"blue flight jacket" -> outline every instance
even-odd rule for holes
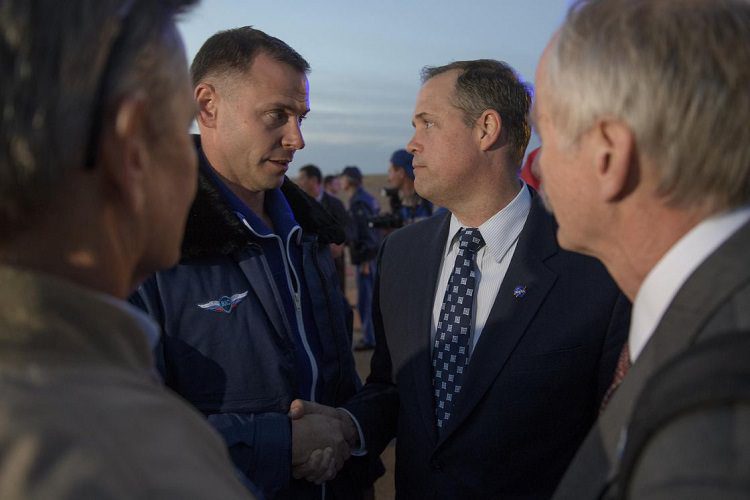
[[[314,352],[316,402],[336,407],[347,401],[361,387],[351,352],[351,323],[345,299],[340,292],[328,243],[344,241],[343,229],[313,200],[286,178],[280,191],[302,229],[290,233],[298,241],[299,279],[307,293],[302,302],[307,322],[315,322],[311,332],[316,338],[312,349],[301,349],[298,329],[279,287],[278,264],[270,261],[264,250],[268,243],[247,228],[230,203],[202,153],[198,194],[189,214],[181,261],[175,268],[157,273],[141,286],[132,301],[146,310],[161,325],[164,333],[156,351],[156,362],[166,384],[202,412],[224,437],[235,465],[270,498],[321,498],[321,488],[311,483],[291,478],[291,426],[287,413],[292,399],[312,396],[300,382],[300,367],[309,364],[310,351]],[[377,457],[353,457],[327,489],[338,498],[356,498],[383,470]]]

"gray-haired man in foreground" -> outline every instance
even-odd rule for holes
[[[559,224],[558,236],[561,246],[599,257],[634,305],[629,336],[617,373],[622,381],[564,477],[555,497],[580,500],[599,498],[606,489],[628,498],[747,498],[750,477],[750,407],[746,400],[707,400],[674,418],[665,418],[680,398],[657,398],[653,410],[665,417],[634,460],[628,460],[639,428],[647,421],[641,394],[666,381],[664,369],[726,341],[746,343],[747,335],[723,336],[726,331],[750,327],[750,147],[750,3],[745,0],[604,0],[577,2],[544,53],[537,74],[537,100],[534,113],[543,144],[540,160],[543,188]],[[697,396],[700,385],[724,371],[732,352],[682,389],[686,395]],[[698,364],[670,379],[673,387],[684,385]]]

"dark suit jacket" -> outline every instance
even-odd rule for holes
[[[548,498],[597,415],[599,401],[611,381],[614,367],[627,331],[629,304],[597,260],[560,250],[555,239],[556,226],[535,195],[532,208],[490,315],[472,356],[454,412],[440,440],[436,434],[432,394],[430,325],[439,268],[449,229],[450,213],[439,215],[396,231],[382,245],[373,309],[377,340],[370,375],[363,390],[346,407],[356,416],[362,427],[369,453],[378,453],[396,436],[396,486],[398,498]],[[517,285],[526,286],[526,295],[516,298],[512,292]]]
[[[600,498],[616,471],[619,454],[627,434],[625,430],[637,398],[648,379],[653,373],[691,345],[730,330],[750,327],[750,222],[732,236],[695,270],[678,292],[652,336],[579,451],[555,494],[555,499],[583,500]],[[744,495],[750,487],[750,473],[747,449],[740,453],[733,451],[743,437],[748,444],[747,430],[750,426],[750,410],[737,407],[691,416],[689,420],[682,419],[666,430],[644,457],[644,463],[659,466],[638,472],[631,489],[639,494],[636,498],[646,498],[646,490],[649,498],[736,498],[730,494],[739,481],[744,481]],[[737,431],[738,426],[746,430],[741,433]]]

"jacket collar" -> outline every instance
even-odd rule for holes
[[[194,136],[199,159],[198,191],[190,211],[182,246],[183,259],[228,255],[237,252],[252,242],[253,238],[235,214],[235,209],[222,191],[223,187],[201,149],[200,136]],[[321,244],[336,243],[343,243],[345,237],[344,230],[324,208],[286,177],[279,191],[291,211],[290,217],[298,222],[304,232],[317,235]],[[273,201],[277,204],[284,200]]]

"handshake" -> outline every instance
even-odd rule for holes
[[[319,484],[333,479],[357,446],[359,438],[355,425],[348,413],[342,410],[299,399],[292,402],[288,413],[292,426],[292,472],[295,479],[303,479]]]

